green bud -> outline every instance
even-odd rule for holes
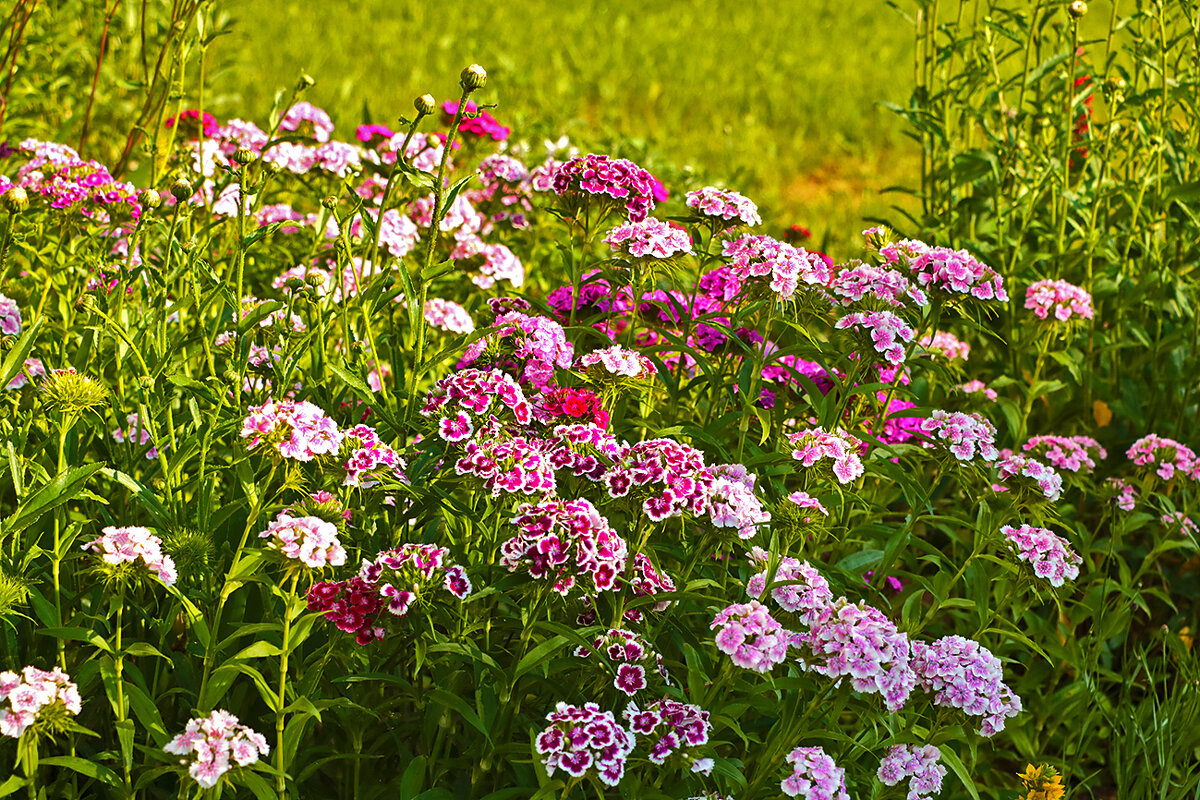
[[[432,95],[428,94],[417,97],[414,101],[414,106],[418,114],[422,116],[432,114],[435,108],[435,101]]]
[[[193,185],[184,178],[180,178],[171,186],[170,191],[173,197],[180,203],[184,202],[190,198],[195,192]]]
[[[29,200],[27,192],[24,188],[17,186],[13,186],[3,193],[3,203],[6,209],[11,213],[21,213],[29,207]]]
[[[161,196],[159,192],[155,190],[147,188],[138,193],[138,201],[144,210],[152,210],[158,208],[161,204]]]
[[[481,88],[486,84],[487,76],[486,70],[481,66],[477,64],[472,64],[464,69],[460,76],[460,84],[464,90],[469,93]]]

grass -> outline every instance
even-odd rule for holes
[[[569,134],[574,140],[597,148],[627,138],[644,151],[627,153],[652,167],[666,163],[693,168],[696,180],[722,181],[754,198],[776,225],[801,224],[813,230],[816,241],[836,245],[856,236],[861,218],[883,214],[899,195],[880,195],[885,185],[914,182],[919,156],[880,101],[905,102],[912,87],[912,35],[902,17],[875,0],[762,0],[748,3],[719,0],[696,7],[678,2],[611,3],[603,0],[447,3],[406,0],[359,0],[353,3],[313,3],[302,0],[241,0],[230,5],[234,34],[218,44],[214,80],[220,113],[265,116],[277,88],[290,86],[302,70],[317,79],[307,98],[330,111],[343,134],[361,121],[394,122],[425,91],[443,99],[454,93],[459,69],[473,61],[486,66],[490,78],[481,100],[499,104],[493,113],[524,136]]]

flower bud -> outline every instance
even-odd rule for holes
[[[11,213],[21,213],[29,207],[29,200],[27,192],[24,188],[17,186],[13,186],[3,193],[3,203],[5,208]]]
[[[159,192],[155,190],[147,188],[138,193],[138,201],[143,209],[152,210],[158,208],[161,204],[161,196]]]
[[[185,202],[193,195],[195,191],[190,182],[183,178],[180,178],[172,185],[170,191],[173,197],[179,202]]]
[[[321,206],[327,210],[332,210],[336,208],[338,204],[338,198],[335,196],[327,196],[321,200]]]
[[[433,113],[434,104],[433,101],[433,95],[429,94],[424,94],[413,101],[413,106],[421,116]]]
[[[74,309],[81,314],[89,314],[97,308],[97,302],[95,296],[89,293],[85,293],[78,296],[74,304]]]
[[[1068,8],[1068,14],[1072,19],[1077,20],[1081,18],[1087,13],[1088,9],[1087,3],[1082,0],[1073,0]]]
[[[460,76],[460,84],[467,93],[481,88],[486,84],[487,74],[484,68],[477,64],[472,64],[463,70]]]
[[[297,92],[302,92],[314,85],[315,81],[311,76],[306,73],[302,73],[299,77],[296,87]]]
[[[240,165],[245,166],[252,163],[256,160],[257,156],[253,151],[245,147],[239,147],[236,151],[233,157],[233,160]]]
[[[307,273],[306,280],[309,285],[315,289],[319,289],[325,285],[326,280],[324,276],[316,272]]]
[[[277,175],[282,169],[282,164],[273,160],[272,162],[265,162],[264,168],[268,175]]]

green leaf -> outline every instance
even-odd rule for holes
[[[82,491],[85,483],[93,474],[106,466],[102,461],[78,467],[74,467],[60,474],[26,498],[15,511],[0,527],[0,538],[22,530],[38,520],[46,513],[71,500]]]
[[[25,366],[24,362],[32,348],[38,333],[46,317],[38,317],[24,332],[16,341],[0,365],[0,386],[6,386]]]
[[[514,678],[518,678],[539,664],[553,656],[555,652],[570,644],[571,638],[561,634],[543,642],[525,654],[517,665]]]
[[[962,782],[973,800],[981,800],[971,777],[957,753],[948,746],[941,748],[942,755],[942,759],[950,768]]]
[[[13,774],[0,785],[0,797],[4,797],[13,793],[18,789],[24,787],[26,782],[24,778]]]
[[[462,697],[441,689],[434,688],[426,694],[429,698],[440,705],[455,709],[464,720],[478,731],[491,743],[491,738],[489,732],[480,719],[475,710],[468,705]]]
[[[97,780],[107,785],[116,786],[120,784],[120,780],[117,775],[107,768],[91,761],[76,757],[66,756],[55,756],[41,759],[39,763],[41,767],[63,767]]]

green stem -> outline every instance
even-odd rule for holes
[[[297,571],[292,577],[285,599],[285,603],[280,661],[280,673],[276,715],[277,794],[281,800],[287,799],[286,777],[288,764],[285,751],[284,740],[286,692],[290,646],[292,607],[295,597],[295,589],[299,575]]]

